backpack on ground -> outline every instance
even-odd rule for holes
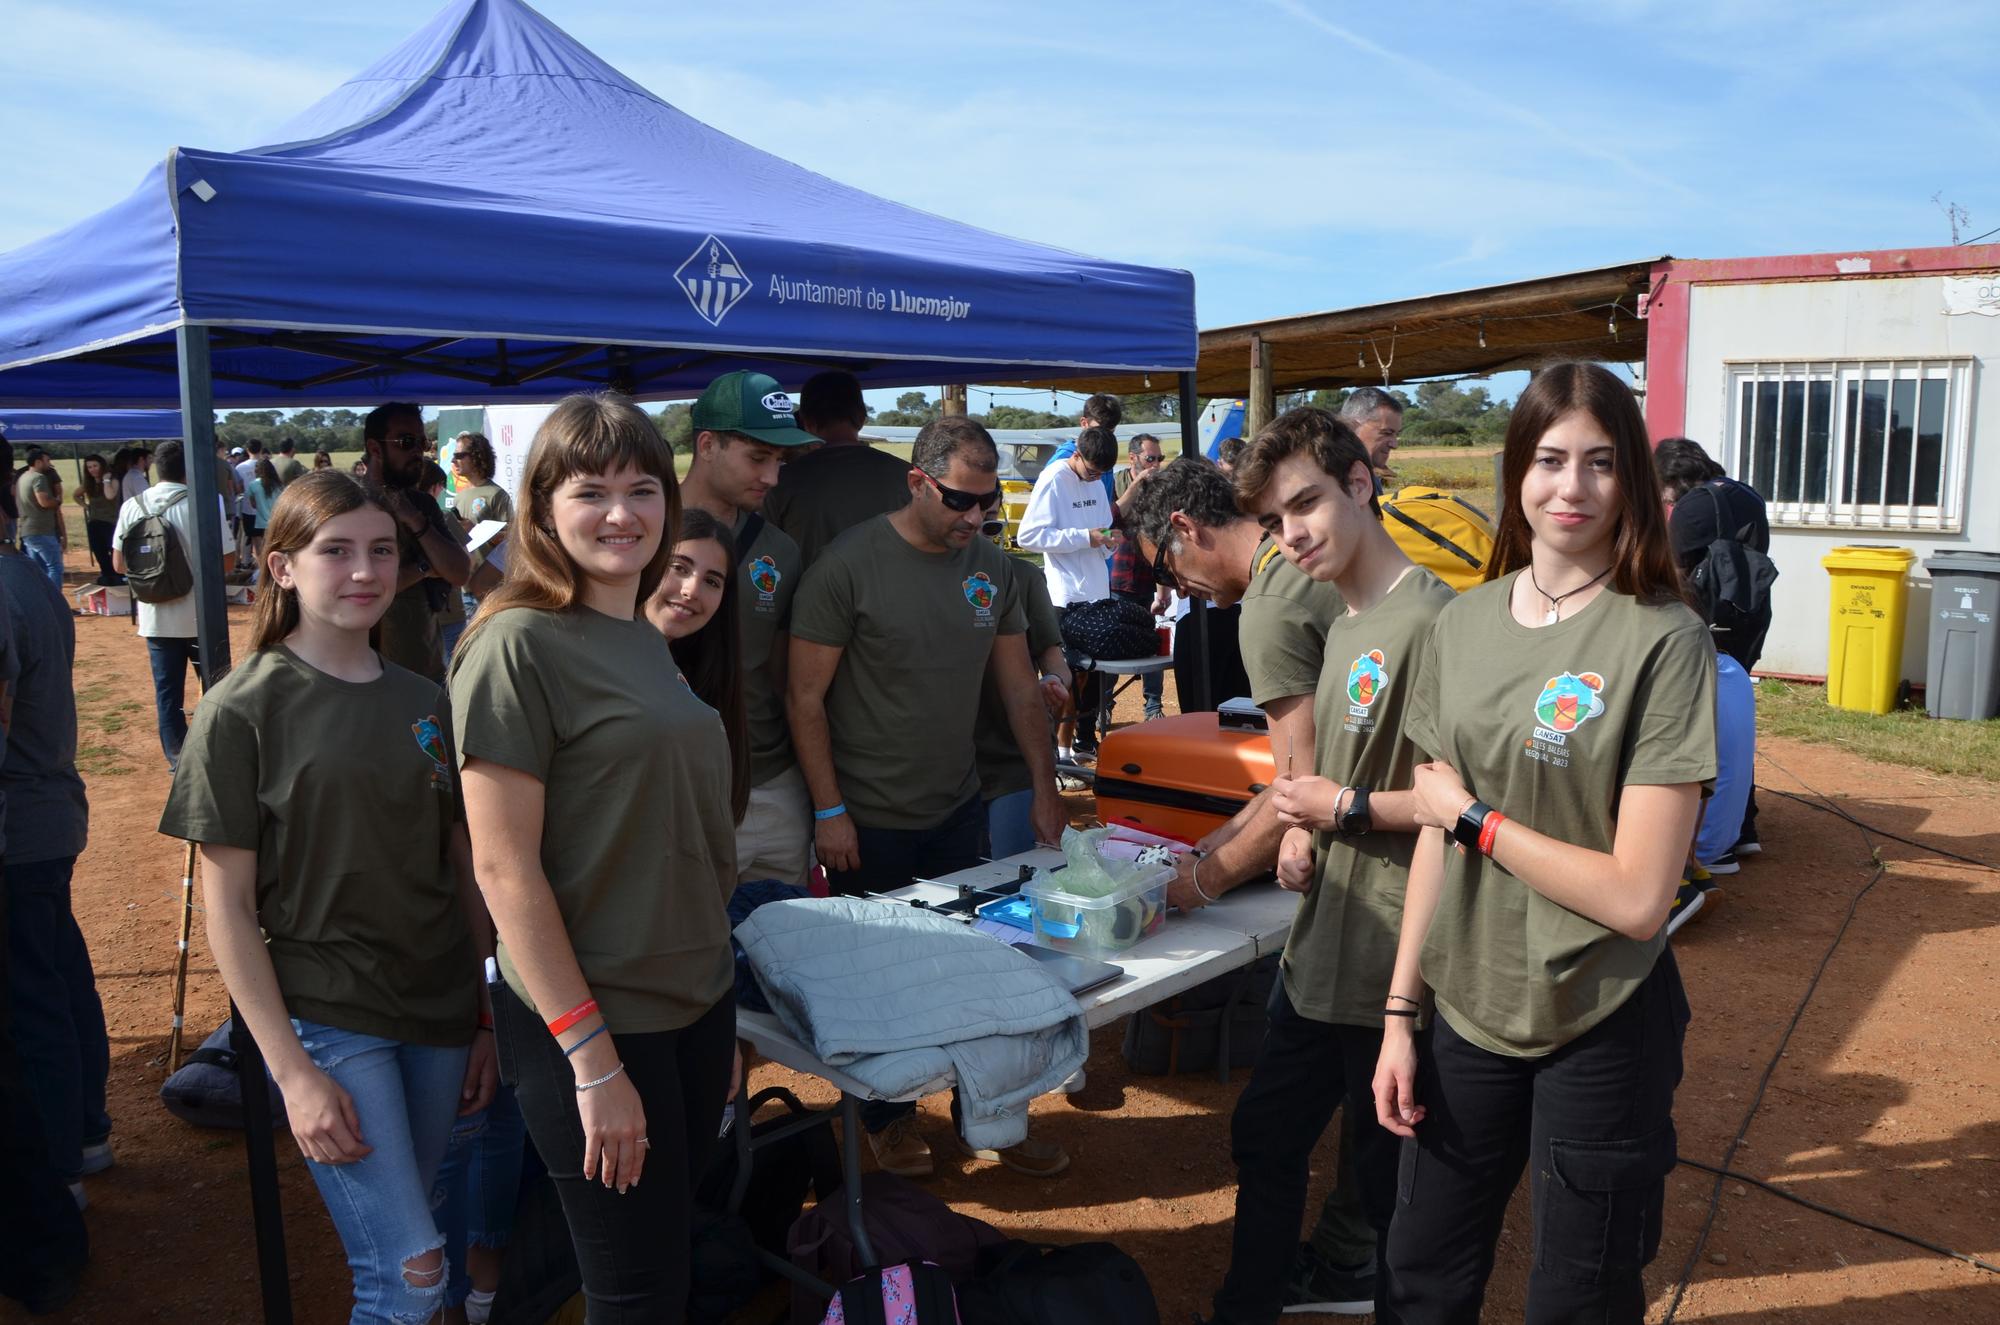
[[[877,1171],[863,1176],[863,1207],[869,1240],[880,1263],[891,1266],[917,1259],[941,1267],[951,1281],[960,1283],[972,1277],[982,1249],[1007,1241],[997,1228],[957,1212],[936,1196],[904,1179]],[[843,1189],[826,1197],[793,1223],[786,1250],[793,1266],[827,1284],[845,1284],[871,1267],[863,1264],[850,1235]],[[822,1319],[820,1301],[795,1283],[790,1318],[794,1325],[812,1325]]]
[[[1144,1076],[1207,1072],[1223,1065],[1225,1081],[1229,1069],[1254,1065],[1267,1029],[1267,1007],[1278,972],[1279,954],[1270,954],[1241,970],[1213,979],[1129,1016],[1122,1050],[1129,1069]],[[1223,1026],[1230,1028],[1226,1064],[1222,1059]]]
[[[1110,1242],[1091,1242],[1062,1246],[1013,1241],[983,1253],[977,1277],[958,1292],[958,1308],[961,1325],[1160,1325],[1157,1304],[1146,1277],[1135,1260]]]
[[[1755,522],[1746,522],[1731,533],[1720,533],[1726,528],[1722,498],[1713,482],[1700,485],[1715,507],[1715,521],[1719,536],[1709,544],[1700,561],[1689,571],[1688,582],[1700,611],[1717,634],[1719,647],[1739,660],[1757,658],[1771,622],[1770,590],[1780,572],[1768,556],[1748,543],[1755,533]]]
[[[961,1318],[956,1306],[951,1278],[938,1266],[921,1260],[912,1260],[885,1268],[871,1269],[840,1287],[822,1318],[822,1325],[960,1325]]]
[[[1462,499],[1437,489],[1412,486],[1401,489],[1394,497],[1383,496],[1379,501],[1385,530],[1412,561],[1428,569],[1456,591],[1462,592],[1481,581],[1484,566],[1494,547],[1494,525],[1482,510]]]
[[[166,498],[157,508],[150,504],[149,494],[140,494],[136,499],[141,517],[129,527],[118,548],[124,560],[127,584],[134,598],[150,605],[185,597],[193,588],[193,573],[175,528],[165,519],[165,513],[187,498],[185,489]]]

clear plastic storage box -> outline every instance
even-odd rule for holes
[[[1172,865],[1159,865],[1144,869],[1110,892],[1093,896],[1070,893],[1062,887],[1064,868],[1032,879],[1021,889],[1031,901],[1035,942],[1044,947],[1085,956],[1108,957],[1124,951],[1161,928],[1165,920],[1167,887],[1176,873]]]

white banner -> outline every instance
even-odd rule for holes
[[[527,455],[537,430],[555,407],[553,403],[524,405],[490,405],[486,407],[487,434],[495,453],[494,482],[516,499]]]
[[[1990,317],[2000,316],[2000,275],[1985,274],[1968,277],[1948,277],[1943,279],[1943,299],[1945,315],[1979,314]]]

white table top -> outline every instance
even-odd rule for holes
[[[1105,958],[1124,969],[1120,978],[1078,996],[1088,1027],[1095,1029],[1284,948],[1299,897],[1269,884],[1241,887],[1196,914],[1170,913],[1162,929],[1126,950]],[[875,1098],[867,1086],[817,1058],[807,1046],[789,1034],[772,1014],[738,1011],[738,1030],[762,1055],[785,1066],[820,1077],[861,1098]],[[1037,868],[1063,865],[1064,855],[1051,847],[1038,849],[957,872],[940,880],[919,882],[887,896],[935,903],[954,899],[959,884],[983,887],[1014,881],[1022,864]],[[946,1089],[953,1079],[948,1075],[903,1098],[914,1099]]]
[[[1173,666],[1172,656],[1161,655],[1144,658],[1116,660],[1093,659],[1091,669],[1107,674],[1124,675],[1142,675],[1163,671]]]

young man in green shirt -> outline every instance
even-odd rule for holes
[[[1199,456],[1186,456],[1163,466],[1134,488],[1126,503],[1125,524],[1140,553],[1164,583],[1225,608],[1241,603],[1236,637],[1252,698],[1266,713],[1272,747],[1282,768],[1315,750],[1314,698],[1323,665],[1327,632],[1346,607],[1335,585],[1314,580],[1285,559],[1275,541],[1240,506],[1228,472]],[[1296,1310],[1367,1309],[1374,1297],[1375,1232],[1362,1207],[1349,1143],[1354,1121],[1343,1118],[1339,1179],[1306,1246],[1300,1247],[1287,1290],[1287,1305]],[[1168,900],[1185,911],[1196,910],[1235,888],[1273,872],[1285,827],[1267,790],[1197,844],[1202,854],[1184,858]]]
[[[705,510],[732,531],[737,550],[738,612],[751,790],[748,805],[735,837],[738,881],[772,879],[801,884],[811,867],[812,805],[792,751],[784,703],[791,609],[803,567],[797,543],[760,512],[767,494],[777,482],[784,459],[817,440],[796,426],[792,399],[767,375],[738,371],[716,378],[692,407],[694,460],[679,489],[683,508]]]
[[[390,661],[439,683],[444,679],[442,640],[436,616],[446,593],[458,592],[471,576],[468,551],[446,524],[437,502],[421,491],[426,442],[420,405],[392,402],[369,412],[364,421],[364,450],[367,481],[397,523],[401,561],[394,600],[379,625],[377,649]]]
[[[1286,560],[1317,582],[1335,584],[1347,606],[1329,628],[1314,705],[1315,749],[1308,776],[1294,776],[1281,765],[1271,798],[1287,828],[1277,861],[1280,883],[1305,894],[1286,946],[1264,1047],[1232,1120],[1232,1149],[1239,1171],[1232,1263],[1215,1303],[1217,1320],[1247,1325],[1274,1322],[1286,1305],[1283,1280],[1305,1203],[1311,1154],[1338,1104],[1353,1121],[1352,1161],[1364,1206],[1377,1235],[1378,1267],[1394,1205],[1397,1143],[1374,1119],[1372,1082],[1382,1040],[1382,1004],[1395,963],[1404,888],[1417,838],[1412,778],[1416,752],[1402,730],[1408,698],[1428,682],[1419,670],[1432,624],[1455,594],[1431,573],[1413,565],[1381,526],[1368,451],[1329,411],[1291,410],[1259,433],[1236,468],[1238,496],[1276,540]]]
[[[278,447],[279,458],[275,468],[281,485],[287,485],[307,472],[306,466],[296,458],[296,440],[289,435],[280,440]]]
[[[812,800],[817,855],[836,894],[892,891],[919,877],[936,877],[977,864],[986,823],[973,735],[986,676],[994,677],[1016,746],[1031,768],[1031,823],[1037,840],[1058,842],[1064,823],[1043,701],[1025,640],[1025,618],[1003,553],[979,531],[1000,500],[996,447],[983,425],[962,416],[937,419],[919,432],[906,478],[908,505],[847,530],[809,569],[793,602],[788,687],[791,736]],[[908,1177],[931,1173],[930,1149],[914,1129],[913,1104],[864,1108],[871,1144],[883,1169]],[[973,1152],[1035,1176],[1054,1175],[1069,1164],[1061,1148],[1031,1138],[1002,1152]]]
[[[859,435],[868,415],[858,379],[851,373],[831,369],[808,378],[799,394],[797,423],[822,444],[807,454],[793,455],[765,500],[764,515],[795,541],[807,566],[845,530],[875,516],[900,510],[909,500],[908,465],[890,453],[875,449]]]

